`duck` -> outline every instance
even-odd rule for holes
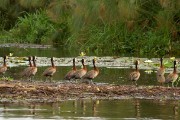
[[[96,60],[94,59],[92,60],[93,66],[93,70],[88,71],[82,78],[83,79],[87,79],[91,80],[98,76],[99,72],[99,70],[96,66],[95,64]]]
[[[87,72],[87,68],[84,63],[84,59],[81,60],[81,61],[83,68],[82,68],[78,70],[74,73],[72,78],[77,79],[81,79]]]
[[[54,64],[54,57],[51,57],[51,67],[50,67],[44,70],[46,71],[43,72],[43,76],[45,76],[47,80],[48,76],[49,77],[51,78],[50,81],[52,81],[52,76],[53,76],[55,72],[56,74],[56,66]]]
[[[140,76],[140,73],[138,69],[139,60],[136,60],[135,63],[135,70],[130,73],[129,75],[129,79],[134,82],[135,82],[135,86],[136,85],[138,84],[136,83]]]
[[[33,78],[37,72],[36,60],[36,56],[33,56],[33,60],[31,61],[33,61],[33,65],[32,66],[29,70],[28,73],[29,78],[30,76],[30,80],[31,82]]]
[[[165,84],[165,76],[164,75],[165,71],[165,67],[163,65],[163,58],[160,58],[160,67],[157,71],[156,78],[157,76],[157,80],[162,86],[163,84],[164,82]]]
[[[172,83],[172,87],[174,87],[174,83],[178,78],[177,68],[176,64],[176,60],[174,60],[173,72],[168,75],[165,80],[165,83],[170,84],[168,83]]]
[[[22,71],[24,72],[21,72],[21,76],[24,77],[28,77],[29,79],[30,75],[29,72],[32,68],[33,66],[31,62],[32,58],[32,56],[30,56],[28,57],[29,65],[29,66]]]
[[[5,73],[7,70],[7,66],[6,62],[7,56],[3,56],[3,64],[0,68],[0,74],[5,74]]]
[[[71,70],[65,75],[64,79],[67,80],[71,80],[72,79],[74,74],[77,70],[76,66],[75,65],[75,58],[73,58],[73,65],[72,70]]]

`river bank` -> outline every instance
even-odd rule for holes
[[[180,88],[178,87],[173,88],[169,87],[157,86],[139,86],[137,87],[133,85],[124,85],[102,84],[87,84],[83,83],[59,82],[52,82],[54,83],[46,82],[30,82],[14,80],[15,81],[0,81],[0,102],[4,103],[5,102],[56,102],[65,100],[76,99],[129,99],[137,98],[142,99],[153,99],[164,100],[168,99],[175,100],[180,100]]]

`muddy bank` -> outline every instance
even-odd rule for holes
[[[0,48],[7,47],[12,47],[25,48],[44,48],[42,49],[46,48],[50,48],[53,46],[49,45],[45,45],[35,44],[27,44],[13,43],[3,43],[5,44],[0,44]]]
[[[64,100],[75,99],[84,99],[88,98],[97,99],[130,99],[134,98],[145,99],[158,99],[162,100],[171,99],[180,100],[180,88],[173,88],[154,86],[139,86],[139,87],[128,85],[122,85],[94,84],[93,85],[82,83],[71,83],[67,82],[63,83],[51,83],[37,82],[31,83],[33,82],[12,81],[1,81],[0,84],[0,102],[55,102]]]

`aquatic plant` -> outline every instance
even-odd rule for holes
[[[9,77],[2,77],[1,76],[0,81],[4,80],[7,81],[13,81],[13,78],[8,76]]]
[[[177,87],[180,81],[180,77],[176,80],[175,85]]]
[[[87,54],[83,52],[80,52],[79,56],[83,57],[84,56]]]

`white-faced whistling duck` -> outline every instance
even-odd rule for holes
[[[165,81],[165,83],[172,83],[172,87],[174,87],[174,82],[178,79],[178,75],[176,65],[176,60],[174,60],[174,67],[173,72],[168,75]]]
[[[72,78],[79,79],[80,79],[87,73],[87,69],[85,65],[84,64],[84,59],[81,60],[83,67],[83,68],[76,71],[73,76]]]
[[[6,62],[7,56],[4,56],[3,59],[3,66],[0,67],[0,74],[4,74],[7,70],[7,66]]]
[[[164,72],[165,74],[165,69],[163,65],[163,58],[160,58],[160,67],[157,71],[156,77],[157,75],[157,80],[162,86],[165,81]]]
[[[29,75],[28,75],[32,81],[32,79],[31,77],[34,77],[37,71],[36,60],[36,56],[33,56],[33,65],[29,71]]]
[[[75,62],[75,58],[73,58],[73,66],[72,70],[71,70],[65,75],[64,79],[66,80],[70,80],[74,77],[73,76],[77,69],[76,70]]]
[[[33,66],[31,62],[32,58],[32,56],[29,56],[28,59],[29,63],[29,67],[25,68],[21,74],[22,77],[30,77],[29,71],[30,71]]]
[[[136,81],[138,80],[140,76],[140,71],[139,73],[138,67],[139,61],[137,59],[135,62],[135,67],[136,67],[135,71],[131,72],[129,76],[130,80],[136,83],[134,84],[137,85]]]
[[[96,78],[99,73],[99,69],[96,67],[95,63],[95,59],[93,59],[93,68],[94,66],[93,70],[88,71],[82,78],[84,79],[88,79],[91,80],[95,78],[95,76]]]
[[[46,78],[50,77],[50,82],[52,79],[52,77],[56,71],[56,66],[54,64],[54,57],[52,57],[51,60],[51,67],[50,67],[44,70],[46,71],[43,72],[43,76],[47,77]]]

